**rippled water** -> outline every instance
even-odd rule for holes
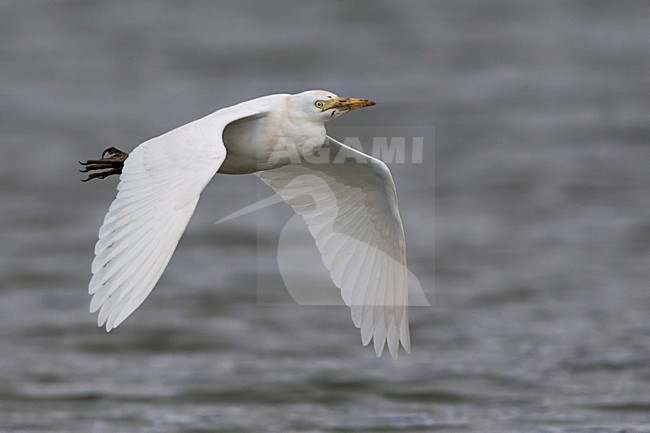
[[[55,2],[15,1],[0,3],[0,218],[0,432],[414,432],[418,431],[517,432],[650,432],[650,147],[649,4],[642,2]],[[87,312],[89,269],[97,230],[115,192],[115,180],[82,185],[75,160],[93,157],[110,145],[130,150],[139,142],[226,105],[268,93],[299,91],[323,87],[343,95],[372,97],[380,104],[335,121],[331,131],[351,131],[357,126],[435,127],[435,144],[428,140],[423,164],[393,164],[409,248],[409,262],[435,307],[412,310],[413,354],[394,362],[363,347],[344,307],[259,306],[259,291],[283,291],[275,260],[278,235],[290,213],[280,205],[215,227],[212,222],[268,194],[254,177],[219,176],[209,186],[171,264],[151,298],[119,329],[106,335]]]

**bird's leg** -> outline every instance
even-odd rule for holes
[[[110,147],[103,152],[100,159],[90,160],[83,162],[79,161],[80,164],[84,166],[84,168],[78,171],[85,173],[92,171],[98,171],[95,173],[90,173],[87,178],[81,181],[86,182],[92,179],[103,179],[112,175],[118,175],[122,173],[122,169],[124,165],[124,161],[128,158],[128,153],[122,151],[114,147]],[[108,153],[109,157],[105,157]]]

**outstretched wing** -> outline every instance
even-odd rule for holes
[[[260,178],[293,207],[294,211],[303,217],[315,241],[335,285],[341,289],[344,302],[351,307],[354,324],[361,330],[363,344],[367,345],[372,338],[377,356],[382,353],[386,340],[392,357],[397,358],[400,341],[406,351],[410,353],[410,341],[408,317],[408,289],[404,234],[398,209],[395,186],[387,166],[380,161],[327,137],[325,145],[319,152],[319,156],[311,158],[276,169],[257,173]]]
[[[98,326],[106,325],[107,332],[116,327],[132,313],[144,300],[154,287],[168,263],[194,211],[201,192],[220,167],[226,156],[226,151],[222,137],[224,128],[233,121],[252,116],[259,116],[265,112],[265,105],[254,100],[223,109],[143,143],[132,152],[125,162],[118,187],[118,194],[112,203],[101,227],[92,265],[93,276],[89,285],[89,293],[93,295],[90,306],[91,313],[99,310]]]

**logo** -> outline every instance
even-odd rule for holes
[[[293,207],[299,206],[303,211],[288,217],[279,234],[276,253],[278,270],[287,291],[293,301],[299,305],[342,305],[356,302],[332,282],[345,277],[327,270],[336,268],[335,261],[347,261],[346,270],[348,281],[355,277],[372,278],[372,272],[380,267],[391,267],[394,272],[408,272],[409,306],[431,306],[417,276],[402,265],[403,261],[400,257],[393,257],[395,250],[376,236],[368,236],[368,230],[360,226],[373,223],[360,221],[358,226],[350,227],[349,217],[351,201],[339,191],[335,191],[326,178],[299,172],[284,187],[288,191],[308,188],[308,193],[288,200]],[[433,128],[401,127],[402,134],[390,136],[386,134],[370,135],[379,132],[377,128],[349,127],[358,134],[361,128],[363,133],[356,136],[341,134],[343,127],[329,129],[332,137],[344,137],[340,141],[352,148],[383,161],[392,169],[395,165],[424,164],[426,152],[433,154]],[[214,224],[223,224],[234,219],[272,207],[285,201],[279,194],[273,194],[248,205],[220,219]],[[301,157],[310,164],[326,163],[333,164],[346,164],[340,155],[330,155],[326,146],[313,155]],[[277,301],[278,296],[261,296],[260,290],[267,290],[258,286],[258,303],[268,305],[287,303]],[[398,198],[409,191],[397,184]],[[396,127],[383,127],[387,131],[395,132]],[[339,254],[335,251],[337,245],[344,245]],[[433,288],[427,288],[427,293],[432,293]],[[433,196],[429,207],[433,209]],[[300,203],[294,203],[299,197]]]

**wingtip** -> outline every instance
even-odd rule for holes
[[[375,344],[375,347],[374,345],[376,355],[378,358],[382,356],[384,345],[382,344]]]
[[[115,327],[111,325],[110,321],[105,318],[101,316],[101,312],[98,316],[97,324],[99,328],[104,328],[107,333],[109,333]]]
[[[107,333],[110,332],[111,329],[109,328],[107,324],[98,320],[97,324],[98,328],[104,328]]]
[[[397,360],[399,355],[399,347],[395,348],[390,345],[388,345],[390,356],[395,360]]]
[[[395,351],[391,350],[389,346],[389,351],[390,355],[394,361],[397,361],[399,357],[399,349]],[[378,349],[376,345],[375,348],[375,353],[378,359],[382,356],[384,348],[384,344],[379,348]],[[406,353],[411,353],[409,352],[408,352]]]

